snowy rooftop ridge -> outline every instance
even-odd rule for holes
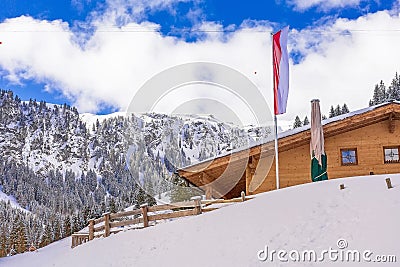
[[[389,101],[391,102],[387,102],[376,105],[361,109],[355,111],[340,115],[330,118],[323,120],[322,121],[322,125],[326,125],[335,122],[339,121],[358,115],[371,111],[377,108],[391,104],[391,103],[400,104],[400,101]],[[309,130],[311,126],[309,123],[308,125],[300,127],[290,130],[284,132],[278,133],[278,139],[286,137],[305,131]]]
[[[388,105],[394,103],[400,105],[400,101],[390,101],[354,111],[323,120],[322,121],[322,125],[327,125],[331,123],[339,121],[358,115],[371,111],[380,107]],[[219,155],[214,158],[205,160],[201,162],[193,164],[186,166],[181,169],[189,168],[196,165],[227,156],[232,154],[259,146],[267,143],[273,141],[274,136],[269,136],[266,138],[261,138],[257,141],[251,140],[249,142],[249,147],[241,147],[227,152]],[[309,130],[310,130],[311,124],[308,125],[289,130],[282,132],[278,132],[278,139],[284,138],[290,136]]]

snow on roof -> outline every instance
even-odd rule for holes
[[[368,112],[380,107],[393,103],[400,104],[400,101],[390,101],[392,102],[387,102],[373,106],[347,113],[323,120],[322,121],[322,125],[326,125],[335,122],[339,121],[358,115]],[[278,139],[290,136],[310,129],[311,125],[309,123],[308,125],[300,127],[290,130],[284,132],[278,133]]]
[[[383,106],[391,104],[391,103],[400,104],[400,101],[391,101],[361,109],[351,112],[323,120],[322,121],[322,125],[326,125],[335,122],[343,120],[349,118],[353,116],[362,114],[373,110]],[[240,147],[236,149],[223,153],[219,155],[214,158],[210,158],[200,162],[189,165],[181,169],[187,168],[215,159],[220,158],[248,149],[264,144],[273,140],[274,138],[273,136],[269,136],[264,139],[259,139],[258,141],[250,140],[248,147]],[[290,136],[309,130],[311,125],[309,123],[308,125],[296,128],[282,132],[278,133],[278,139],[284,138]]]

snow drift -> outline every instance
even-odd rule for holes
[[[71,239],[65,239],[39,250],[35,253],[27,253],[0,260],[0,266],[57,266],[61,267],[80,266],[298,266],[366,266],[362,257],[360,262],[347,262],[337,259],[334,263],[327,254],[323,262],[305,261],[295,262],[286,254],[287,263],[280,261],[276,256],[262,261],[258,258],[265,255],[259,252],[267,248],[271,250],[297,251],[302,252],[314,249],[319,257],[322,251],[332,249],[340,251],[339,245],[348,245],[341,250],[371,251],[370,260],[375,260],[378,255],[393,255],[400,262],[400,249],[398,245],[400,238],[400,174],[344,178],[297,186],[261,194],[254,199],[194,217],[190,217],[140,230],[132,230],[92,241],[70,250]],[[385,181],[387,177],[391,178],[394,188],[388,190]],[[382,263],[378,266],[398,266],[399,263]],[[345,190],[339,190],[339,184],[345,184]],[[368,266],[376,266],[373,262]]]

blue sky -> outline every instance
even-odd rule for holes
[[[325,9],[319,5],[314,5],[307,9],[297,9],[290,1],[280,0],[259,0],[239,1],[216,0],[212,1],[200,1],[196,3],[191,1],[179,2],[172,7],[176,10],[176,14],[171,14],[170,10],[161,9],[155,10],[151,10],[142,16],[142,20],[146,19],[161,25],[164,33],[170,33],[172,27],[178,28],[189,27],[193,26],[193,22],[188,19],[186,15],[190,9],[201,9],[201,20],[215,21],[227,26],[232,24],[239,25],[245,20],[264,20],[283,25],[291,25],[291,27],[299,29],[313,25],[322,19],[330,16],[334,16],[354,19],[362,15],[380,10],[389,9],[393,6],[393,1],[359,1],[359,5],[350,5],[345,8],[335,7],[329,9]],[[59,1],[32,1],[2,0],[0,14],[0,21],[9,18],[18,17],[22,15],[28,15],[38,19],[55,20],[60,19],[67,22],[72,25],[78,22],[82,22],[88,19],[93,11],[102,12],[106,9],[107,4],[105,1],[75,0],[67,1],[63,0]],[[130,1],[133,7],[135,1]]]
[[[117,0],[95,1],[88,0],[54,1],[1,0],[0,23],[0,88],[13,90],[23,99],[31,98],[54,103],[66,103],[77,106],[81,112],[106,113],[125,109],[138,87],[157,73],[176,64],[199,60],[225,64],[242,72],[261,89],[269,102],[269,89],[271,82],[269,33],[290,24],[289,49],[291,53],[291,89],[288,112],[283,118],[290,121],[296,113],[304,117],[309,111],[309,100],[316,97],[324,104],[322,112],[327,113],[330,105],[346,102],[352,110],[367,106],[374,84],[383,79],[387,84],[398,70],[395,47],[400,34],[399,9],[399,0],[251,0],[246,1],[204,0]],[[388,56],[377,56],[376,46],[382,43],[393,46],[383,48]]]

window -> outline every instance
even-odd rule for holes
[[[397,146],[393,146],[395,147],[384,147],[384,163],[398,163],[400,162],[399,153],[399,147]]]
[[[358,163],[357,153],[357,149],[355,148],[345,148],[347,149],[342,149],[340,150],[341,156],[341,164],[344,165],[357,165]]]

